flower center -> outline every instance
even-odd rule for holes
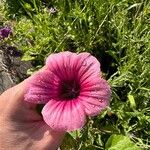
[[[63,100],[64,99],[68,100],[73,99],[78,97],[80,93],[80,85],[74,80],[72,81],[66,81],[62,82],[61,87],[60,96]]]

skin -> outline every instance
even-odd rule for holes
[[[47,126],[40,115],[35,111],[36,105],[34,104],[29,103],[25,101],[24,100],[24,95],[26,91],[26,84],[28,80],[28,79],[21,83],[9,89],[0,95],[0,150],[56,150],[60,145],[62,141],[65,134],[64,132],[60,132],[52,131],[49,126]]]

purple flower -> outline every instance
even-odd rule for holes
[[[0,38],[3,39],[7,38],[11,33],[11,28],[9,27],[4,27],[0,29]]]

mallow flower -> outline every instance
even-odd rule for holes
[[[8,37],[11,33],[12,32],[10,27],[4,27],[0,29],[0,39],[4,39]]]
[[[44,120],[53,130],[66,131],[70,131],[75,130],[81,128],[85,125],[87,116],[93,116],[97,115],[108,106],[111,93],[110,87],[107,82],[103,79],[101,75],[100,64],[98,60],[93,56],[89,53],[84,52],[78,54],[66,51],[67,52],[63,52],[52,54],[46,59],[46,63],[44,69],[40,71],[31,77],[28,88],[27,92],[25,95],[25,100],[32,103],[45,104],[42,110],[42,115]]]

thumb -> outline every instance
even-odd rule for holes
[[[24,99],[24,94],[26,93],[27,87],[27,80],[29,79],[27,79],[17,85],[9,89],[2,93],[0,97],[1,97],[1,101],[5,107],[6,104],[7,105],[13,105],[11,106],[21,105]]]
[[[26,121],[37,121],[42,120],[42,117],[37,113],[35,107],[36,109],[36,104],[34,104],[24,101],[24,94],[25,94],[27,89],[27,85],[28,79],[25,80],[19,84],[11,88],[4,92],[1,96],[2,102],[3,100],[3,105],[0,106],[3,106],[3,111],[2,111],[6,118],[15,121],[19,122]]]
[[[9,104],[14,106],[17,105],[28,104],[24,106],[26,106],[30,108],[30,107],[32,108],[33,106],[33,109],[36,105],[31,103],[29,104],[30,103],[25,103],[24,100],[24,96],[28,88],[28,85],[30,84],[28,84],[34,75],[34,74],[38,73],[36,71],[33,75],[26,79],[22,82],[11,88],[7,90],[0,95],[0,104],[3,103],[3,105],[0,105],[1,106]],[[38,71],[39,72],[44,71],[46,68],[45,66]]]
[[[33,104],[26,101],[24,101],[24,96],[28,88],[29,83],[32,78],[32,76],[31,76],[19,84],[5,91],[0,97],[0,111],[3,112],[5,111],[7,115],[12,116],[19,116],[22,120],[22,116],[26,116],[26,119],[31,119],[38,120],[40,119],[41,121],[41,116],[36,112],[35,107],[36,109],[36,104]],[[45,70],[45,67],[44,67],[37,72]]]

